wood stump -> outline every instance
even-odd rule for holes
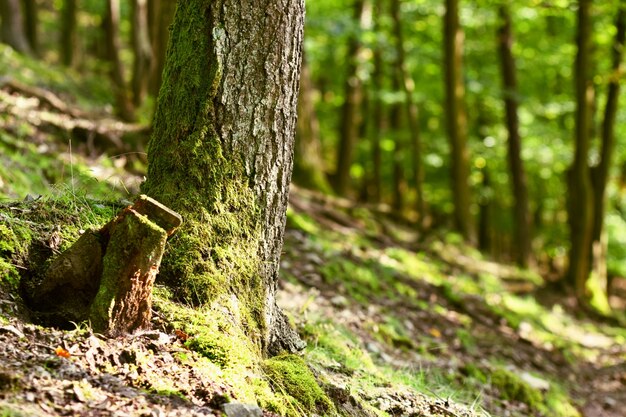
[[[141,195],[133,205],[125,208],[110,222],[97,231],[88,231],[79,238],[75,244],[52,261],[43,278],[30,292],[27,298],[32,309],[53,316],[56,321],[75,321],[90,320],[94,330],[111,336],[115,336],[149,326],[151,315],[152,289],[164,251],[166,239],[182,224],[181,216],[147,196]]]

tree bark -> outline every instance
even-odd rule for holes
[[[361,119],[360,109],[362,100],[362,82],[359,77],[359,70],[361,63],[361,52],[362,48],[360,36],[357,30],[349,40],[347,59],[347,72],[340,130],[336,172],[334,178],[334,189],[340,195],[346,195],[350,186],[350,170],[353,160],[353,155],[359,134]],[[360,30],[363,26],[368,10],[366,0],[355,0],[353,4],[354,18]]]
[[[589,276],[591,264],[591,255],[590,251],[593,231],[593,191],[591,185],[588,160],[591,137],[591,116],[594,94],[592,79],[590,72],[591,58],[591,0],[579,0],[577,44],[578,49],[575,64],[575,85],[577,109],[576,108],[575,149],[574,160],[568,173],[569,209],[568,217],[571,245],[569,256],[568,280],[573,287],[580,302],[585,303],[587,298],[586,285]]]
[[[499,31],[499,47],[505,109],[505,117],[508,134],[508,159],[514,203],[513,215],[514,223],[515,256],[517,264],[523,267],[528,267],[531,251],[531,222],[526,174],[521,156],[521,140],[519,132],[517,85],[515,61],[512,51],[513,38],[511,18],[507,5],[501,5],[499,11],[501,25]]]
[[[125,121],[132,122],[135,118],[133,106],[129,96],[124,74],[124,68],[120,58],[119,52],[121,49],[121,41],[119,36],[120,14],[120,5],[119,0],[107,0],[104,25],[107,48],[107,56],[111,66],[110,73],[116,99],[117,109],[118,115]]]
[[[474,234],[471,211],[471,199],[469,181],[470,168],[469,163],[469,151],[467,145],[467,118],[465,108],[465,92],[462,69],[462,60],[464,35],[459,22],[458,7],[458,0],[446,0],[446,7],[444,19],[444,57],[447,123],[450,148],[451,181],[454,206],[454,215],[455,227],[467,241],[474,241]]]
[[[412,150],[413,180],[416,193],[416,209],[418,216],[418,229],[422,230],[424,226],[424,222],[426,214],[425,203],[423,193],[424,170],[422,158],[422,150],[419,121],[418,108],[413,98],[414,86],[414,82],[409,73],[406,64],[404,38],[402,28],[402,22],[400,16],[400,0],[391,0],[391,16],[394,23],[393,27],[395,36],[397,60],[396,64],[401,80],[401,86],[405,95],[405,100]]]
[[[132,47],[134,55],[132,83],[133,97],[133,104],[137,107],[141,105],[147,93],[150,79],[150,66],[152,58],[152,46],[150,42],[148,20],[148,0],[132,0]]]
[[[594,255],[593,264],[597,274],[606,282],[607,270],[601,266],[606,266],[605,260],[597,258],[596,254],[601,256],[606,254],[605,244],[607,239],[602,239],[606,200],[606,188],[609,178],[609,172],[613,162],[615,145],[615,135],[614,131],[620,91],[620,81],[623,74],[623,52],[626,40],[626,9],[623,5],[619,10],[615,21],[616,32],[612,49],[612,73],[608,85],[607,97],[601,129],[601,141],[600,161],[598,165],[592,169],[592,180],[594,201],[593,202],[594,207],[592,245],[590,252]]]
[[[181,299],[196,303],[219,305],[240,323],[252,340],[268,353],[302,348],[301,343],[289,329],[286,319],[276,304],[275,298],[291,171],[304,15],[303,0],[270,1],[189,0],[179,3],[175,14],[150,145],[147,179],[142,189],[183,215],[185,223],[171,243],[162,266],[161,279],[171,285]]]
[[[2,16],[1,22],[0,38],[2,42],[7,44],[17,51],[28,55],[32,55],[32,50],[29,44],[24,30],[22,10],[21,9],[19,0],[0,0],[0,16]]]
[[[62,17],[60,42],[61,60],[62,64],[71,67],[76,66],[77,36],[77,0],[64,0],[61,13]]]

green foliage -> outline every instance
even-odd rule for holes
[[[280,355],[264,361],[264,370],[275,390],[292,398],[292,406],[303,413],[315,412],[321,415],[334,415],[336,412],[333,404],[318,384],[313,375],[302,358],[294,355]]]
[[[506,399],[518,401],[528,404],[531,409],[537,409],[543,400],[542,392],[533,388],[528,384],[522,380],[519,376],[512,372],[502,368],[498,368],[490,374],[490,378],[491,384],[499,390],[503,398]]]

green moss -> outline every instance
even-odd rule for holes
[[[320,387],[311,372],[302,358],[294,355],[282,355],[269,359],[264,362],[264,369],[267,376],[276,390],[292,398],[292,404],[297,410],[301,410],[306,415],[310,415],[313,413],[318,413],[324,415],[331,415],[336,413],[334,406],[328,397]]]
[[[176,297],[192,305],[210,305],[217,304],[230,309],[228,314],[238,318],[250,337],[258,342],[261,335],[265,333],[265,286],[263,282],[264,267],[259,260],[259,242],[261,238],[262,211],[242,160],[233,156],[233,149],[225,150],[216,130],[214,99],[221,80],[221,56],[220,46],[224,36],[221,29],[212,27],[210,2],[191,0],[179,4],[171,33],[168,58],[156,110],[153,134],[149,145],[147,181],[141,186],[144,192],[181,214],[185,223],[169,242],[160,271],[160,279],[174,289]],[[234,294],[239,302],[235,304],[229,301]]]
[[[510,371],[500,368],[499,368],[491,373],[490,377],[492,386],[496,387],[499,391],[502,398],[504,399],[518,401],[525,403],[532,409],[538,410],[541,409],[543,398],[543,394],[537,389],[533,388],[519,377],[519,376]]]

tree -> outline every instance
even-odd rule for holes
[[[298,104],[298,115],[294,156],[293,181],[304,187],[325,192],[331,191],[325,172],[321,144],[319,125],[314,100],[314,88],[309,67],[303,55],[300,77],[300,90]]]
[[[75,66],[76,62],[77,42],[77,0],[64,0],[61,13],[62,17],[60,42],[61,62],[67,66]]]
[[[25,32],[26,37],[32,50],[36,56],[39,52],[39,37],[38,33],[39,19],[39,10],[36,0],[22,0],[23,9]]]
[[[371,187],[371,192],[367,192],[371,197],[373,202],[380,203],[382,195],[382,157],[381,140],[384,128],[384,115],[382,95],[383,83],[383,69],[382,48],[380,36],[381,28],[382,0],[377,0],[374,4],[373,19],[374,31],[377,35],[377,41],[373,49],[373,58],[372,89],[373,87],[372,108],[370,134],[373,166],[372,175],[369,182]]]
[[[132,79],[133,103],[136,106],[140,106],[144,99],[148,91],[150,72],[150,63],[152,59],[152,47],[149,36],[148,15],[148,4],[147,0],[133,0],[131,4],[132,8],[132,47],[134,54],[133,75]]]
[[[569,268],[567,273],[568,279],[575,291],[577,297],[582,303],[587,299],[586,283],[589,276],[591,264],[591,248],[593,228],[593,190],[591,184],[588,161],[591,138],[592,109],[594,98],[594,89],[590,72],[591,58],[591,0],[579,0],[578,15],[577,52],[575,66],[576,117],[575,122],[575,153],[573,162],[568,173],[568,220],[570,228],[570,237],[571,245],[569,255]]]
[[[422,184],[424,180],[424,170],[422,160],[422,148],[420,136],[420,130],[417,105],[413,100],[414,83],[410,75],[406,64],[404,39],[400,14],[400,0],[391,0],[391,15],[393,22],[393,29],[395,37],[396,49],[396,70],[401,81],[400,83],[405,96],[405,100],[412,150],[413,180],[416,192],[416,209],[418,216],[418,225],[421,230],[423,228],[425,215],[425,204],[423,193]]]
[[[149,90],[152,95],[156,97],[158,93],[161,83],[161,78],[165,60],[165,54],[169,38],[169,27],[172,21],[176,5],[176,0],[150,0],[148,4],[149,14],[150,39],[152,43],[152,57],[150,69],[150,81]]]
[[[121,42],[119,35],[120,15],[120,5],[119,0],[107,0],[104,24],[106,42],[107,58],[111,64],[110,72],[116,100],[118,114],[124,121],[133,121],[135,117],[134,114],[134,108],[128,94],[124,73],[124,67],[120,58]]]
[[[517,81],[514,57],[511,50],[513,41],[512,26],[510,14],[507,5],[502,5],[499,9],[501,24],[499,31],[499,45],[506,123],[508,134],[508,158],[512,189],[514,200],[514,233],[517,263],[523,267],[527,266],[531,252],[531,223],[529,207],[528,189],[526,175],[521,156],[521,140],[519,132],[519,121],[517,111],[518,103],[517,94]]]
[[[32,50],[29,44],[24,30],[22,10],[21,9],[19,0],[0,0],[0,16],[2,17],[1,21],[0,40],[9,45],[15,50],[25,54],[32,54]]]
[[[159,276],[174,289],[180,298],[193,303],[209,303],[221,305],[228,315],[241,324],[253,341],[270,353],[298,348],[299,339],[293,335],[284,316],[274,301],[291,171],[304,14],[304,5],[301,0],[240,2],[232,0],[188,0],[177,4],[149,149],[147,180],[142,187],[146,193],[183,215],[184,224],[171,243]]]
[[[446,105],[445,111],[447,118],[448,133],[450,148],[450,159],[452,189],[454,206],[454,219],[456,229],[468,240],[473,240],[472,218],[470,209],[471,201],[469,181],[469,151],[467,145],[467,118],[465,110],[465,92],[462,69],[463,40],[464,36],[460,25],[458,11],[458,0],[446,0],[446,8],[444,18],[444,54]]]
[[[612,49],[612,73],[609,79],[607,95],[600,135],[601,139],[600,162],[591,170],[593,190],[593,210],[594,214],[593,221],[592,246],[590,250],[594,257],[593,263],[596,267],[598,275],[606,278],[606,268],[598,267],[606,263],[601,259],[597,259],[596,254],[603,255],[606,250],[602,237],[602,233],[606,207],[606,189],[609,178],[609,171],[612,164],[615,145],[615,125],[620,89],[620,80],[623,74],[623,54],[626,38],[626,5],[622,5],[619,10],[615,21],[616,32]]]
[[[350,37],[347,56],[347,75],[344,90],[344,103],[342,109],[342,113],[336,171],[333,184],[336,192],[340,195],[346,195],[350,182],[350,170],[353,159],[354,148],[358,138],[361,119],[360,107],[363,99],[362,82],[359,77],[359,72],[362,48],[359,31],[364,25],[365,20],[369,14],[369,4],[364,0],[355,0],[353,4],[354,18],[358,28]]]

